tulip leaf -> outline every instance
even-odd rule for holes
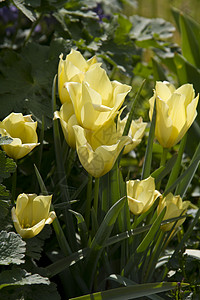
[[[104,246],[112,231],[114,225],[119,214],[125,203],[127,197],[123,197],[114,204],[109,210],[105,216],[98,230],[91,243],[90,248],[88,254],[86,258],[85,267],[87,274],[87,278],[86,278],[88,285],[91,285],[93,281],[92,279],[95,273],[97,263],[100,256],[102,252]]]
[[[180,195],[182,197],[184,196],[188,188],[188,187],[194,176],[200,162],[200,142],[190,163],[190,165],[187,169],[184,174],[185,174],[184,178],[183,179],[178,185],[176,189],[176,194]]]
[[[16,164],[13,159],[7,157],[4,152],[0,150],[0,181],[1,183],[3,179],[6,178],[10,177],[11,173],[14,173],[16,169]]]
[[[48,276],[48,277],[52,277],[73,265],[77,262],[83,259],[86,255],[88,251],[89,250],[85,248],[85,249],[78,250],[78,251],[74,253],[67,257],[61,259],[52,264],[45,268],[45,271]]]
[[[50,283],[48,278],[43,277],[38,274],[32,274],[27,272],[26,270],[17,268],[10,270],[4,271],[0,273],[0,290],[6,287],[11,286],[27,285],[36,284],[45,284],[49,285]]]
[[[152,283],[138,284],[130,286],[119,288],[109,290],[101,292],[99,292],[88,295],[87,295],[69,299],[71,300],[120,300],[135,299],[135,298],[147,296],[170,290],[177,288],[177,283],[175,282],[155,282],[157,283]],[[187,286],[189,285],[187,284],[182,284],[182,287]]]
[[[166,209],[163,209],[163,210],[157,217],[152,225],[150,229],[138,247],[136,251],[138,252],[136,253],[144,252],[152,241],[153,241],[153,239],[160,226],[162,221],[165,214]]]
[[[106,279],[108,280],[112,280],[120,284],[120,285],[129,286],[135,285],[138,284],[133,281],[123,276],[118,275],[114,274],[112,274]],[[164,299],[157,295],[149,295],[147,296],[149,299],[156,300],[162,300]]]
[[[81,243],[82,247],[86,247],[87,246],[88,238],[88,231],[87,226],[83,217],[80,213],[77,212],[70,209],[69,208],[69,212],[70,212],[75,216],[77,220],[78,230],[81,240]]]
[[[179,15],[179,19],[181,34],[181,46],[183,55],[190,63],[199,68],[200,68],[200,44],[198,44],[198,43],[200,36],[200,25],[197,24],[199,23],[190,22],[188,18],[183,14],[182,13]],[[196,29],[198,30],[193,30]]]
[[[22,258],[24,258],[26,250],[25,244],[26,246],[26,244],[19,235],[13,232],[6,233],[8,232],[4,231],[0,231],[0,265],[8,265],[12,263],[13,264],[20,264],[25,262]]]

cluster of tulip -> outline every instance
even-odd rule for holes
[[[75,148],[81,163],[88,173],[95,177],[100,177],[110,171],[123,147],[125,153],[129,152],[139,144],[144,134],[147,123],[142,122],[142,118],[132,122],[130,131],[128,136],[122,136],[127,117],[121,120],[120,116],[123,109],[119,110],[123,103],[126,96],[131,89],[128,85],[119,83],[118,81],[110,81],[105,71],[94,57],[87,61],[84,58],[79,52],[72,49],[64,61],[61,54],[58,72],[58,88],[60,100],[63,105],[60,110],[54,113],[54,119],[60,118],[61,124],[65,138],[70,147]],[[118,113],[117,123],[114,121]]]
[[[69,146],[77,151],[80,162],[87,172],[96,178],[100,177],[111,170],[120,152],[127,153],[132,150],[140,143],[145,131],[146,125],[141,118],[132,121],[128,135],[122,136],[128,116],[121,120],[122,106],[125,98],[131,89],[128,85],[122,84],[117,81],[110,81],[105,71],[97,61],[96,56],[86,61],[81,53],[72,49],[64,61],[61,54],[58,70],[58,91],[62,105],[59,111],[54,111],[54,119],[59,119],[61,124],[64,136]],[[150,106],[149,116],[152,120],[154,105],[156,100],[156,119],[155,136],[163,148],[170,148],[179,142],[193,122],[197,114],[196,109],[198,102],[199,94],[195,99],[195,93],[191,84],[186,84],[177,89],[167,82],[157,82],[153,97],[149,100]],[[130,210],[136,215],[146,212],[159,196],[160,200],[157,210],[158,214],[166,206],[167,208],[164,219],[180,216],[189,206],[189,201],[183,201],[180,197],[169,194],[164,198],[156,189],[153,177],[149,177],[144,180],[131,180],[127,182],[127,196]],[[45,224],[50,224],[56,217],[55,212],[49,212],[52,196],[43,196],[20,194],[17,199],[16,209],[12,208],[12,216],[16,230],[23,238],[33,237],[41,231]],[[5,152],[14,159],[19,159],[28,154],[32,149],[38,145],[38,140],[36,132],[37,122],[33,122],[30,116],[25,116],[16,113],[12,113],[0,123],[0,135],[12,137],[12,143],[2,146]],[[163,226],[163,230],[171,230],[173,223]],[[176,227],[180,225],[185,219],[177,221]]]

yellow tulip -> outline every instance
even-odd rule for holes
[[[54,211],[49,212],[51,203],[52,195],[46,196],[41,196],[43,195],[38,196],[35,194],[27,194],[23,193],[18,196],[16,203],[16,209],[14,206],[11,211],[12,218],[16,231],[20,234],[22,238],[31,238],[39,234],[46,224],[51,224],[56,217],[56,215]]]
[[[127,94],[130,91],[131,87],[127,85],[120,83],[116,81],[110,81],[105,71],[98,65],[93,65],[93,67],[85,73],[84,81],[81,83],[75,82],[71,82],[64,84],[69,93],[72,102],[74,107],[76,118],[80,126],[87,129],[92,130],[97,130],[116,116],[118,111],[122,105]]]
[[[118,138],[118,133],[113,132],[113,127],[111,123],[111,127],[108,126],[100,128],[99,131],[93,132],[83,128],[77,125],[73,126],[75,132],[76,140],[76,148],[79,159],[82,165],[88,173],[95,177],[99,177],[102,176],[111,170],[119,154],[125,145],[132,141],[128,136]]]
[[[123,153],[124,154],[126,154],[135,149],[137,145],[141,142],[142,138],[144,135],[147,124],[148,123],[143,122],[143,120],[141,116],[140,118],[136,120],[132,120],[130,128],[128,135],[132,139],[132,143],[125,146]],[[123,119],[121,121],[120,117],[120,113],[119,115],[117,124],[117,128],[121,135],[122,135],[128,118],[128,115]]]
[[[199,93],[195,99],[195,92],[192,84],[185,84],[177,89],[171,84],[167,82],[161,82],[157,81],[153,97],[149,100],[150,106],[150,110],[149,115],[152,120],[153,109],[155,100],[156,98],[156,122],[155,135],[160,144],[165,148],[169,148],[175,145],[180,141],[187,131],[192,124],[197,114],[196,109],[198,103]]]
[[[153,204],[156,199],[162,195],[158,192],[160,191],[155,190],[155,183],[154,178],[150,176],[150,177],[140,181],[141,180],[130,180],[126,182],[127,192],[128,203],[130,211],[135,215],[138,215],[143,213],[149,210],[149,209]]]
[[[172,218],[178,217],[183,214],[187,211],[189,204],[190,206],[190,201],[182,201],[180,195],[175,196],[171,193],[169,193],[165,198],[161,198],[157,209],[158,215],[166,206],[166,211],[163,220],[166,220]],[[162,230],[165,231],[170,231],[173,226],[175,222],[172,222],[162,226]],[[176,228],[182,224],[185,220],[185,218],[182,218],[176,223],[175,228]]]
[[[61,120],[60,121],[64,136],[66,141],[71,148],[75,149],[76,145],[76,141],[74,132],[73,127],[74,125],[78,125],[74,111],[73,106],[71,102],[65,102],[62,106],[60,110],[61,111],[55,111],[54,114],[54,120],[57,119]]]
[[[65,60],[63,60],[63,54],[60,55],[60,60],[58,68],[58,85],[59,97],[62,104],[66,102],[70,102],[70,98],[68,92],[64,87],[65,82],[82,82],[82,81],[84,77],[84,73],[88,71],[92,65],[97,63],[96,57],[95,56],[90,59],[86,61],[79,51],[74,51],[76,50],[72,49],[69,55],[67,55]]]
[[[38,140],[37,134],[36,132],[37,124],[38,123],[33,121],[30,115],[24,116],[20,113],[11,113],[10,115],[5,118],[1,123],[0,121],[0,134],[3,136],[8,136],[12,138],[13,140],[10,144],[2,146],[3,150],[7,153],[7,155],[15,159],[19,159],[23,157],[29,153],[34,148],[38,145],[39,145]]]

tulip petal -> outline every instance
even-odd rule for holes
[[[159,99],[160,98],[164,101],[166,102],[171,96],[171,91],[169,87],[164,82],[158,81],[156,83],[156,94],[159,95]]]

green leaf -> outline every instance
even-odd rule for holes
[[[77,220],[78,230],[81,240],[81,243],[82,247],[86,247],[88,242],[88,231],[87,226],[83,217],[81,214],[72,210],[68,210],[76,217]]]
[[[16,169],[16,164],[13,159],[7,157],[5,153],[6,152],[4,152],[0,150],[0,181],[1,183],[3,179],[10,177],[11,174],[9,173],[14,173]]]
[[[6,190],[6,187],[4,185],[0,184],[0,199],[4,199],[2,200],[6,199],[10,199],[10,194],[8,190]]]
[[[133,281],[123,276],[118,275],[114,274],[112,274],[106,279],[108,280],[112,280],[120,284],[121,285],[128,286],[132,286],[138,284]],[[149,299],[156,300],[162,300],[164,299],[157,295],[149,295],[147,296]]]
[[[95,273],[97,263],[100,256],[102,252],[104,246],[107,240],[110,235],[117,218],[126,201],[126,197],[123,197],[114,204],[109,210],[103,220],[96,234],[91,243],[90,248],[90,249],[86,258],[85,267],[86,273],[87,271],[87,276],[86,281],[87,279],[88,286],[91,286],[93,282],[93,277]]]
[[[83,296],[74,298],[69,299],[71,300],[121,300],[134,299],[140,297],[142,297],[155,294],[177,288],[177,283],[175,282],[157,282],[159,283],[154,283],[138,284],[136,285],[113,289],[107,291],[99,292],[88,295]],[[187,284],[182,284],[182,286],[187,286]]]
[[[199,164],[200,160],[200,142],[196,150],[188,168],[187,169],[184,173],[185,175],[182,180],[178,185],[176,190],[176,194],[180,195],[182,197],[184,196],[188,188],[188,187],[192,180],[195,174]]]
[[[165,74],[164,69],[161,65],[156,59],[152,58],[152,60],[153,74],[155,83],[157,81],[165,81],[165,80],[167,81],[168,80]]]
[[[82,249],[74,253],[67,257],[61,259],[52,264],[45,268],[46,274],[47,272],[48,277],[50,277],[54,276],[59,273],[73,265],[77,262],[83,259],[86,255],[88,251],[88,249]]]
[[[21,10],[23,14],[33,22],[36,20],[36,15],[34,11],[31,7],[25,5],[25,1],[23,0],[13,0],[13,2],[19,10]]]
[[[0,290],[3,288],[10,286],[21,285],[41,284],[45,284],[49,285],[50,283],[48,278],[43,277],[38,274],[32,274],[27,272],[26,270],[17,268],[14,268],[11,270],[4,271],[0,273]]]
[[[5,231],[1,231],[0,234],[0,265],[8,265],[12,263],[15,264],[19,264],[24,263],[24,260],[21,259],[25,256],[26,248],[26,244],[19,235],[13,232],[6,233],[8,232]]]
[[[15,300],[19,299],[22,300],[36,300],[40,299],[45,300],[61,300],[61,298],[58,293],[56,287],[57,286],[53,283],[52,283],[48,285],[46,284],[36,284],[20,286],[8,286],[8,287],[1,290],[0,296],[0,300],[6,300],[4,299]]]
[[[157,217],[152,225],[150,229],[138,247],[136,251],[138,252],[136,253],[144,252],[152,241],[153,241],[154,237],[160,226],[164,216],[166,209],[163,209],[163,210]]]
[[[0,89],[1,105],[0,118],[4,118],[12,111],[30,114],[32,114],[33,118],[38,121],[38,125],[42,124],[43,115],[44,118],[45,129],[51,126],[53,117],[51,102],[51,88],[54,76],[57,72],[57,68],[59,59],[59,53],[69,51],[69,43],[62,40],[64,39],[58,39],[52,41],[50,46],[43,46],[39,44],[30,43],[23,47],[21,52],[8,49],[0,51]]]
[[[196,23],[189,22],[189,20],[185,15],[181,13],[179,16],[179,20],[181,33],[181,46],[183,55],[188,61],[190,63],[199,68],[200,68],[200,44],[198,44],[198,40],[200,37],[200,24]],[[196,29],[198,30],[193,30]]]

